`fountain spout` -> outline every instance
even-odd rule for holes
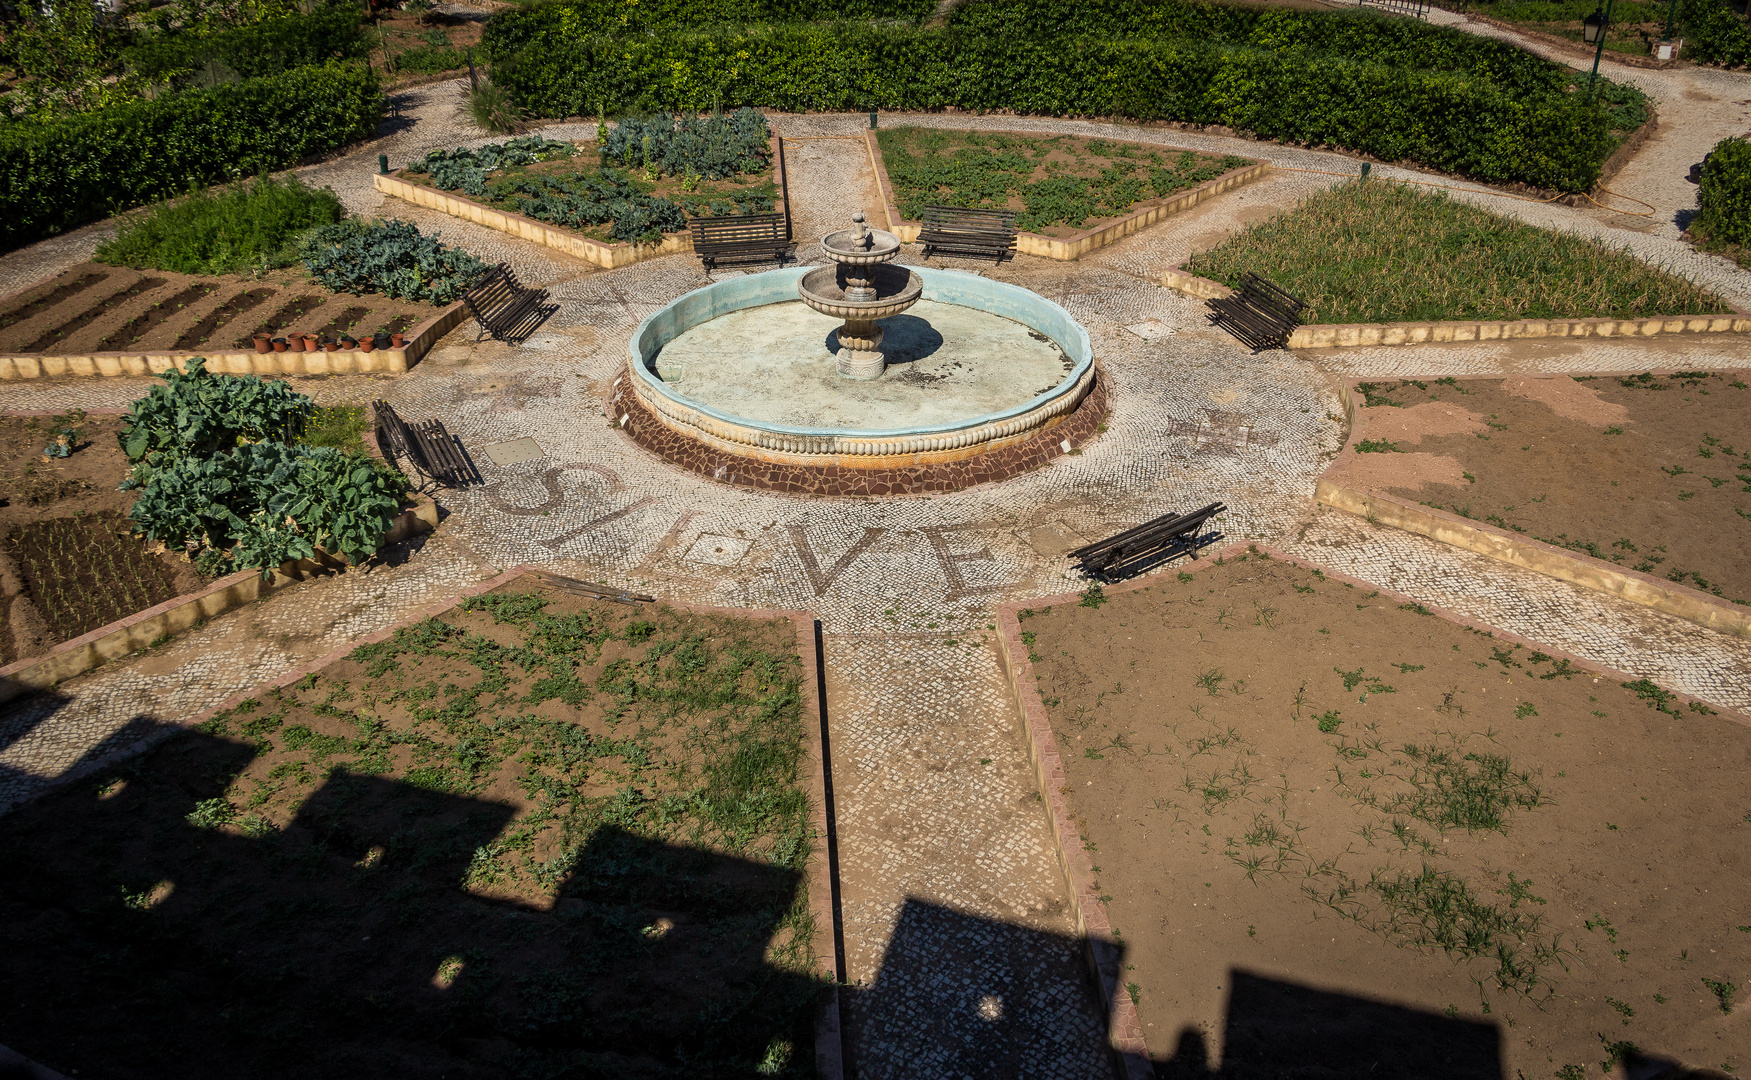
[[[853,214],[852,228],[831,233],[821,241],[822,252],[834,265],[820,267],[803,276],[798,285],[801,300],[816,311],[846,320],[839,330],[838,371],[844,377],[862,380],[878,379],[886,367],[880,347],[884,335],[876,320],[899,314],[917,302],[923,286],[918,274],[890,263],[899,253],[900,241],[893,233],[869,228],[862,210]]]

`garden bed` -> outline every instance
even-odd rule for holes
[[[1648,317],[1730,313],[1730,303],[1690,281],[1649,265],[1628,252],[1565,233],[1532,227],[1432,191],[1385,181],[1345,183],[1308,197],[1294,208],[1234,234],[1210,250],[1194,255],[1182,269],[1235,288],[1246,271],[1260,274],[1307,303],[1303,324]]]
[[[0,605],[4,605],[5,632],[0,634],[0,666],[47,653],[54,645],[203,586],[207,582],[186,559],[166,554],[150,554],[145,543],[133,537],[126,516],[138,492],[116,490],[130,467],[116,440],[121,417],[68,415],[62,417],[0,416]],[[70,457],[45,461],[41,452],[65,426],[80,430],[79,448]]]
[[[1349,489],[1390,494],[1742,604],[1751,602],[1751,568],[1741,554],[1751,535],[1751,390],[1739,375],[1694,372],[1664,375],[1363,382],[1352,389],[1360,400],[1353,451],[1326,478]]]
[[[1249,159],[1143,144],[1069,136],[1031,135],[1019,132],[986,132],[902,126],[877,130],[875,139],[887,188],[901,219],[919,221],[924,205],[946,205],[1015,211],[1019,230],[1061,240],[1100,230],[1136,212],[1164,204],[1178,194],[1256,163]]]
[[[372,294],[362,296],[332,293],[312,283],[300,268],[273,272],[262,278],[239,275],[209,277],[155,270],[142,271],[90,262],[68,269],[48,281],[0,300],[0,352],[69,355],[109,352],[225,352],[253,349],[252,336],[262,331],[277,337],[292,331],[330,336],[404,332],[436,315],[441,308]]]
[[[1126,950],[1122,977],[1155,1055],[1173,1057],[1169,1075],[1240,1074],[1316,1068],[1323,1074],[1403,1077],[1556,1076],[1572,1080],[1644,1053],[1729,1071],[1739,1063],[1743,990],[1751,976],[1751,934],[1738,930],[1748,868],[1721,853],[1741,848],[1745,808],[1729,796],[1751,741],[1744,719],[1681,700],[1649,682],[1614,677],[1431,614],[1413,602],[1260,556],[1239,556],[1020,613],[1020,635],[1065,768],[1064,795],[1082,833],[1099,895]]]
[[[615,605],[538,587],[524,579],[467,601],[221,714],[139,760],[12,813],[0,823],[0,850],[46,871],[0,883],[1,961],[8,985],[0,1041],[41,1062],[86,1074],[209,1076],[276,1073],[290,1059],[322,1071],[462,1077],[502,1075],[508,1060],[543,1076],[594,1071],[629,1076],[808,1075],[819,979],[808,873],[815,825],[812,668],[799,653],[799,621]]]

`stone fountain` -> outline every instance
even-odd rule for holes
[[[881,348],[883,333],[876,321],[904,312],[919,300],[923,286],[919,275],[902,266],[891,265],[902,243],[893,233],[869,228],[862,210],[853,215],[853,227],[828,234],[821,242],[822,251],[833,264],[808,271],[797,283],[801,302],[814,310],[845,321],[838,331],[837,372],[844,378],[873,381],[883,374],[886,362]]]

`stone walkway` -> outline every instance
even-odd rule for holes
[[[452,82],[405,93],[402,128],[305,176],[333,186],[352,210],[402,216],[550,288],[561,311],[521,348],[472,343],[460,330],[406,376],[372,383],[406,415],[438,415],[472,450],[486,485],[444,495],[447,522],[399,565],[308,583],[214,622],[152,653],[62,684],[57,694],[0,714],[0,803],[29,797],[78,761],[172,724],[304,658],[315,658],[499,569],[524,562],[643,587],[665,598],[730,606],[808,608],[825,626],[849,970],[848,1040],[861,1077],[982,1074],[992,1061],[1016,1061],[1018,1074],[1076,1077],[1109,1074],[1047,833],[991,641],[992,605],[1071,588],[1066,551],[1147,517],[1221,498],[1227,537],[1268,539],[1298,554],[1727,706],[1751,704],[1751,644],[1312,505],[1313,480],[1341,444],[1337,377],[1671,367],[1674,347],[1686,366],[1751,369],[1751,349],[1736,338],[1533,348],[1518,344],[1248,354],[1204,323],[1201,305],[1154,285],[1160,271],[1218,235],[1339,178],[1288,171],[1075,262],[948,263],[1019,283],[1065,306],[1088,330],[1113,394],[1108,430],[1083,450],[1023,478],[940,497],[882,500],[806,500],[722,487],[650,457],[607,422],[602,395],[624,363],[628,334],[645,313],[711,280],[690,257],[661,258],[609,273],[430,211],[385,202],[368,181],[380,151],[399,161],[480,134],[456,126]],[[799,239],[839,227],[871,190],[860,140],[798,141],[790,183]],[[1674,230],[1619,226],[1609,215],[1485,194],[1463,196],[1541,224],[1617,238],[1749,303],[1751,275],[1681,245]],[[1282,167],[1354,172],[1355,161],[1336,155],[1157,128],[1005,117],[1001,127],[1118,137],[1263,157]],[[0,408],[121,407],[151,380],[96,379],[0,384]],[[87,258],[100,226],[0,258],[0,289],[16,288]],[[785,136],[861,133],[867,117],[774,116]],[[542,457],[502,468],[484,455],[489,444],[534,437]],[[883,121],[967,126],[965,117],[884,115]],[[550,133],[585,138],[593,126],[564,125]]]

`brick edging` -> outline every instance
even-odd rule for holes
[[[1339,387],[1351,431],[1342,449],[1316,480],[1315,501],[1353,514],[1670,615],[1728,635],[1751,639],[1751,607],[1737,605],[1708,593],[1557,546],[1383,492],[1366,491],[1345,485],[1339,474],[1359,459],[1357,446],[1367,434],[1367,423],[1355,386],[1369,379],[1347,378]],[[1465,381],[1501,380],[1506,375],[1468,376]]]
[[[1751,318],[1735,312],[1706,315],[1629,318],[1590,318],[1503,320],[1475,320],[1334,324],[1309,324],[1296,327],[1287,340],[1286,349],[1340,348],[1561,338],[1641,338],[1682,333],[1740,333],[1751,331]],[[1175,267],[1162,272],[1162,286],[1198,299],[1224,299],[1234,292],[1229,286]]]
[[[792,623],[803,671],[799,688],[803,699],[805,743],[809,766],[810,823],[820,842],[808,859],[809,907],[816,920],[813,941],[818,973],[836,985],[824,992],[816,1023],[816,1069],[823,1080],[840,1080],[844,1072],[836,973],[833,965],[836,914],[831,901],[831,873],[827,842],[832,817],[827,795],[829,787],[819,691],[821,683],[815,648],[815,620],[812,613],[789,609],[727,608],[664,600],[662,605],[694,615],[715,615],[742,619],[781,618]],[[528,575],[538,583],[547,570],[524,563],[481,582],[463,588],[378,631],[357,638],[316,659],[300,663],[275,678],[229,696],[217,706],[163,725],[141,739],[90,761],[81,762],[26,796],[0,805],[0,815],[67,784],[89,776],[142,753],[169,736],[192,727],[269,690],[286,687],[349,656],[360,647],[388,640],[398,631],[453,609],[463,600],[487,593]]]
[[[1066,441],[1074,451],[1083,447],[1097,435],[1109,411],[1108,377],[1096,364],[1093,384],[1074,409],[1018,442],[974,453],[957,460],[925,465],[864,468],[829,464],[801,465],[766,461],[722,451],[672,430],[630,389],[624,367],[610,386],[604,410],[631,441],[673,465],[722,483],[793,495],[867,497],[941,493],[1009,479],[1045,465],[1063,454]]]
[[[1021,253],[1062,261],[1074,261],[1087,252],[1110,244],[1173,215],[1189,209],[1219,194],[1264,176],[1272,167],[1268,161],[1252,160],[1250,165],[1238,167],[1192,188],[1167,196],[1158,204],[1130,212],[1102,226],[1093,227],[1062,238],[1024,231],[1018,232],[1016,250]],[[864,135],[889,231],[908,243],[915,241],[922,228],[922,223],[905,221],[898,207],[895,190],[885,168],[885,164],[875,133],[867,130]],[[1052,133],[968,128],[936,130],[963,130],[1028,137],[1049,136]],[[1126,142],[1136,141],[1119,139],[1105,141]],[[1167,144],[1138,143],[1146,146]]]

